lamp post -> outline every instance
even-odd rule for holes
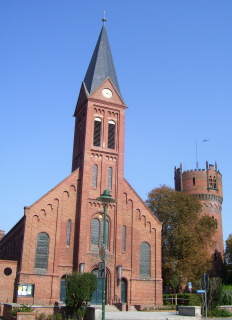
[[[105,320],[105,313],[106,287],[106,252],[105,254],[106,246],[106,223],[107,205],[110,203],[115,202],[115,199],[112,198],[109,190],[104,190],[100,197],[96,198],[96,200],[101,202],[103,205],[104,210],[103,229],[103,246],[104,250],[103,259],[102,259],[104,263],[105,267],[105,277],[103,278],[102,285],[102,320]]]

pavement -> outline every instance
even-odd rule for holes
[[[131,311],[131,312],[122,311],[120,312],[106,312],[105,315],[105,319],[108,320],[159,320],[181,320],[179,319],[186,320],[197,320],[201,319],[200,317],[186,316],[179,315],[174,311],[166,311],[158,312],[160,311],[152,312],[147,312],[141,311],[135,312]]]
[[[174,311],[166,311],[158,312],[160,311],[154,312],[135,312],[131,311],[131,312],[122,311],[120,312],[106,312],[105,315],[105,319],[108,320],[201,320],[206,320],[206,318],[202,317],[187,316],[179,315]],[[219,320],[225,320],[227,319],[232,320],[232,318],[215,318],[213,319]],[[210,320],[214,318],[209,318],[209,320]]]

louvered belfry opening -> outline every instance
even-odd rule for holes
[[[100,118],[96,118],[94,122],[94,130],[93,145],[96,146],[100,146],[101,140],[101,120]]]
[[[108,126],[108,148],[111,149],[115,149],[115,123],[113,121],[109,121]]]

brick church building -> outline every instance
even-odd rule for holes
[[[105,189],[109,190],[116,202],[109,204],[107,208],[107,242],[106,259],[107,263],[106,296],[106,304],[112,304],[122,301],[129,305],[154,306],[162,305],[161,246],[161,233],[162,225],[150,211],[138,195],[124,177],[124,137],[125,116],[126,106],[120,91],[104,22],[92,58],[81,86],[74,114],[75,118],[75,123],[72,168],[72,173],[30,206],[24,208],[24,217],[0,240],[0,302],[15,302],[29,304],[53,305],[58,301],[65,301],[65,276],[75,270],[82,272],[96,272],[100,261],[99,250],[102,242],[103,214],[103,204],[97,199]],[[92,304],[101,304],[101,280],[98,279],[98,288],[93,297]]]

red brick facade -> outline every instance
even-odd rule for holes
[[[224,271],[223,265],[224,249],[223,243],[222,220],[222,207],[223,197],[222,178],[221,174],[217,168],[217,164],[213,165],[206,163],[206,169],[201,169],[189,170],[182,172],[182,166],[175,170],[175,186],[176,190],[180,191],[197,196],[203,205],[201,215],[206,214],[213,217],[216,221],[217,225],[217,229],[214,237],[215,243],[215,247],[212,253],[213,262],[217,275],[222,276]]]
[[[17,261],[4,260],[0,260],[0,303],[5,303],[12,302],[14,298],[14,288],[16,275],[17,267]]]
[[[162,225],[158,220],[149,210],[144,203],[124,178],[124,127],[126,107],[119,93],[110,79],[106,78],[100,86],[90,94],[86,94],[84,83],[81,88],[75,113],[76,121],[74,137],[73,160],[73,172],[68,177],[37,201],[25,210],[17,235],[19,243],[17,252],[22,251],[21,257],[17,254],[10,256],[18,262],[19,269],[16,279],[16,283],[29,284],[35,284],[34,297],[20,296],[16,298],[17,303],[36,304],[53,304],[60,300],[61,280],[65,275],[79,269],[81,265],[85,272],[91,272],[98,267],[100,261],[99,252],[99,247],[93,239],[102,236],[94,234],[94,223],[101,225],[103,214],[103,206],[97,199],[105,189],[109,189],[112,196],[117,202],[108,205],[107,212],[108,231],[107,264],[107,278],[106,303],[111,304],[118,302],[122,298],[121,287],[123,282],[125,291],[124,298],[129,305],[154,306],[162,305],[161,246],[161,233]],[[7,258],[7,247],[14,236],[11,230],[0,243],[0,258]],[[98,146],[94,145],[94,127],[96,118],[101,121],[101,140]],[[109,123],[115,124],[114,136],[115,140],[114,148],[109,148]],[[146,275],[141,269],[143,244],[147,249],[145,263],[149,270]],[[102,93],[106,88],[111,90],[112,97],[105,97]],[[118,266],[122,266],[122,281],[118,280]]]

